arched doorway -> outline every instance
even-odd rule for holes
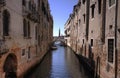
[[[6,59],[4,64],[3,69],[5,73],[5,78],[17,78],[16,72],[17,70],[17,59],[15,55],[13,54],[9,54]]]

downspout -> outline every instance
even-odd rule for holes
[[[103,45],[105,42],[105,30],[106,24],[105,26],[106,22],[106,0],[103,0],[103,5],[102,9],[103,7],[102,18],[102,38],[101,38]]]
[[[117,45],[117,24],[118,16],[117,18],[118,14],[118,0],[116,0],[116,4],[115,13],[115,78],[117,78],[117,73],[118,69],[117,71],[118,67],[118,58]]]
[[[88,41],[89,31],[89,16],[90,8],[89,10],[90,4],[90,0],[87,0],[86,3],[86,18],[85,16],[86,20],[86,41]]]
[[[78,19],[78,13],[79,15],[78,10],[78,6],[77,9],[77,36],[76,40],[77,38],[76,43],[76,53],[78,50],[78,37],[79,39],[78,34],[78,30],[79,26],[78,28],[79,24]]]

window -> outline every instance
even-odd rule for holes
[[[42,1],[42,10],[45,15],[46,15],[47,12],[46,11],[45,5]]]
[[[84,24],[86,19],[84,18],[86,18],[85,14],[83,14]]]
[[[113,63],[113,59],[114,51],[114,39],[108,39],[108,62]]]
[[[101,0],[98,0],[98,13],[101,14]]]
[[[35,38],[37,41],[37,25],[35,28]]]
[[[23,49],[22,52],[22,56],[26,55],[25,54],[25,49]]]
[[[6,10],[4,10],[3,13],[3,36],[9,36],[9,29],[10,19],[10,15],[8,11]]]
[[[84,4],[86,0],[83,0],[83,4]]]
[[[83,45],[84,43],[84,38],[83,40]]]
[[[79,26],[81,22],[81,21],[79,18]]]
[[[24,0],[22,0],[22,5],[25,6],[26,5],[26,1]]]
[[[38,37],[38,44],[40,47],[40,34]]]
[[[24,37],[27,37],[27,29],[26,20],[24,18],[23,23],[23,29]]]
[[[24,18],[23,20],[23,34],[25,38],[30,38],[30,31],[31,33],[30,28],[31,30],[30,26],[30,22],[25,20]]]
[[[36,57],[38,53],[37,49],[37,45],[35,45],[36,47]]]
[[[30,37],[30,22],[28,20],[28,29],[27,34],[28,32],[28,37]]]
[[[91,47],[93,47],[93,39],[91,39]]]
[[[32,5],[30,0],[29,3],[29,10],[32,10]]]
[[[30,46],[28,49],[28,60],[30,57]]]
[[[94,17],[94,13],[95,5],[94,3],[91,7],[91,15],[93,19]]]
[[[115,4],[115,0],[109,0],[109,7],[110,7]]]
[[[113,27],[113,25],[109,25],[109,29],[112,29]]]

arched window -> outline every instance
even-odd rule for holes
[[[9,30],[10,18],[10,13],[6,10],[4,10],[3,13],[3,36],[9,36]]]

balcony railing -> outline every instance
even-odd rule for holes
[[[27,8],[28,7],[23,6],[22,8],[22,12],[23,16],[27,16],[29,12]]]
[[[0,0],[0,6],[5,6],[5,0]]]
[[[22,12],[23,16],[25,16],[29,19],[35,22],[39,22],[39,13],[34,9],[36,8],[31,9],[26,7],[27,6],[23,6]]]
[[[39,15],[37,11],[32,11],[32,13],[29,13],[28,18],[33,21],[35,22],[39,22]]]

